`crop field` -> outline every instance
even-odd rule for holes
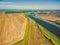
[[[40,18],[38,18],[36,17],[34,12],[32,11],[20,11],[22,12],[17,11],[13,12],[15,11],[12,12],[8,11],[6,12],[0,12],[0,45],[59,45],[60,43],[60,32],[59,34],[60,30],[59,31],[60,27],[60,26],[54,24],[48,21],[44,20]],[[17,14],[17,12],[18,12],[18,13]],[[57,28],[56,29],[56,27],[57,27]],[[55,31],[56,31],[56,32],[55,33]],[[57,32],[58,32],[58,33],[57,34]]]

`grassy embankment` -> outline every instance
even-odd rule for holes
[[[50,32],[45,28],[41,25],[38,24],[40,28],[46,37],[52,41],[55,45],[60,45],[60,38],[56,36],[52,33]]]

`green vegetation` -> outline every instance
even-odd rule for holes
[[[32,13],[34,12],[25,12],[24,14],[27,16]]]
[[[40,29],[41,29],[45,36],[49,39],[56,45],[60,45],[60,38],[55,35],[54,34],[50,32],[45,28],[41,25],[38,24]]]
[[[8,14],[9,13],[25,13],[32,12],[32,10],[14,10],[16,11],[12,10],[10,11],[8,10],[4,12]]]

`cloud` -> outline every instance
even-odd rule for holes
[[[26,4],[28,5],[25,4],[25,5],[17,3],[18,4],[11,2],[0,2],[0,9],[60,9],[60,6],[56,5],[47,5],[49,4],[43,5],[42,4],[36,5],[30,5]]]

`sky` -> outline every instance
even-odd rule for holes
[[[60,0],[0,0],[0,9],[60,9]]]

